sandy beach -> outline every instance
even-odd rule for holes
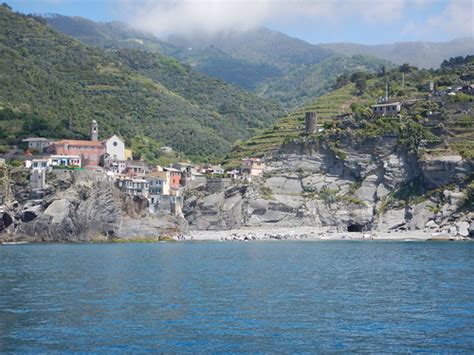
[[[206,231],[198,230],[191,231],[181,236],[179,240],[184,241],[248,241],[271,240],[305,240],[309,241],[328,240],[370,240],[415,241],[438,240],[466,240],[466,238],[453,236],[446,234],[420,230],[412,231],[387,231],[381,232],[377,231],[359,232],[338,232],[328,227],[300,226],[302,227],[274,227],[270,228],[260,227],[249,227],[232,230]]]

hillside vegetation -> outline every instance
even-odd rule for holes
[[[170,145],[193,159],[202,160],[219,156],[229,150],[234,140],[249,137],[255,129],[260,129],[271,123],[282,111],[278,106],[223,82],[198,73],[172,59],[156,54],[134,51],[110,51],[86,46],[50,28],[38,18],[13,13],[7,6],[0,6],[0,66],[1,70],[0,107],[1,140],[5,144],[14,144],[27,135],[52,135],[56,137],[87,137],[92,119],[99,121],[102,137],[115,133],[122,135],[130,144],[135,136],[144,135],[162,144]]]
[[[149,34],[132,29],[127,25],[119,22],[99,23],[78,17],[70,17],[58,15],[53,15],[45,18],[52,27],[87,44],[107,48],[119,48],[140,49],[152,52],[157,52],[174,58],[193,67],[197,71],[222,79],[227,82],[257,93],[260,97],[272,99],[289,108],[294,108],[302,105],[313,98],[329,91],[334,83],[337,76],[343,73],[351,73],[358,70],[376,72],[382,65],[391,66],[389,62],[366,56],[341,56],[335,52],[265,28],[243,32],[234,32],[210,36],[194,36],[188,37],[170,36],[164,41]]]
[[[339,77],[336,84],[340,88],[318,98],[311,103],[282,119],[272,127],[263,130],[249,140],[236,144],[231,153],[226,156],[225,163],[229,166],[237,166],[241,158],[249,156],[270,156],[286,144],[316,140],[325,145],[341,158],[347,156],[347,142],[358,142],[386,135],[398,137],[400,146],[416,154],[430,154],[439,155],[455,153],[470,159],[474,159],[474,96],[459,92],[454,95],[446,95],[446,88],[465,85],[474,78],[474,57],[469,57],[446,61],[440,70],[419,70],[415,67],[404,65],[377,75],[361,72],[351,75],[343,75]],[[401,118],[377,117],[372,114],[370,106],[385,94],[387,82],[391,100],[399,100],[403,104]],[[309,137],[305,132],[304,117],[305,111],[316,111],[319,132]],[[436,83],[438,91],[442,94],[429,97],[427,88],[430,81]]]

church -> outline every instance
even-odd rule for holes
[[[99,130],[97,122],[93,119],[91,129],[91,140],[79,140],[63,139],[53,143],[47,148],[49,153],[56,155],[75,155],[81,157],[83,167],[95,167],[99,166],[100,158],[106,151],[105,146],[98,140],[99,134]]]

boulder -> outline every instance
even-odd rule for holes
[[[386,213],[379,217],[378,223],[376,228],[381,231],[392,230],[398,229],[406,224],[405,215],[405,209],[394,209],[386,211]]]
[[[438,227],[437,226],[432,219],[434,217],[434,213],[429,210],[429,201],[424,202],[416,205],[410,210],[411,218],[408,224],[409,229],[414,230],[420,230],[425,227],[432,228]],[[430,222],[434,223],[434,226],[427,226]]]
[[[469,232],[470,225],[468,222],[464,221],[463,222],[459,222],[457,225],[458,234],[461,236],[466,237],[468,237],[470,233]]]

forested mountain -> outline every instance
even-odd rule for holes
[[[282,33],[265,28],[240,32],[230,32],[208,36],[183,37],[177,36],[170,36],[165,40],[170,44],[182,48],[203,49],[211,47],[217,48],[230,55],[235,58],[245,60],[254,63],[269,65],[285,72],[291,69],[295,65],[305,65],[316,64],[334,55],[334,51],[325,48],[321,46],[311,44],[296,38],[291,37]]]
[[[355,44],[329,44],[313,45],[304,41],[264,28],[242,32],[230,32],[223,34],[205,36],[201,35],[184,37],[171,35],[163,39],[159,39],[149,34],[132,29],[128,25],[118,22],[98,23],[78,17],[69,17],[57,15],[47,17],[48,23],[55,28],[85,43],[106,48],[133,48],[162,53],[171,56],[201,72],[224,80],[256,93],[261,97],[270,98],[289,108],[293,108],[305,104],[309,98],[326,93],[333,85],[338,75],[359,70],[376,71],[382,66],[391,67],[390,62],[400,64],[407,63],[423,68],[439,66],[443,60],[449,57],[474,53],[473,39],[456,40],[444,43],[435,43],[415,42],[368,46]]]
[[[229,150],[235,140],[249,137],[252,131],[269,125],[282,111],[277,105],[221,81],[196,72],[174,60],[155,53],[147,53],[136,50],[105,50],[87,46],[50,28],[43,20],[14,13],[6,6],[0,6],[0,72],[2,84],[0,88],[0,138],[9,143],[13,143],[28,134],[53,135],[57,137],[86,137],[89,131],[90,122],[94,119],[99,122],[103,138],[112,133],[120,134],[130,141],[135,137],[143,135],[173,147],[196,159],[205,159],[218,156]]]
[[[474,37],[458,39],[447,42],[441,42],[437,43],[431,42],[405,42],[390,44],[366,45],[351,43],[339,43],[321,44],[321,46],[344,55],[369,55],[390,61],[397,64],[409,63],[420,68],[439,68],[442,61],[450,57],[463,56],[474,54]]]

